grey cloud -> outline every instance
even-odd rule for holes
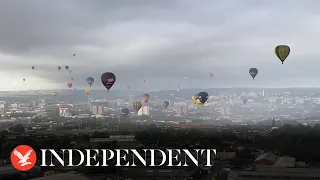
[[[64,87],[69,78],[56,73],[56,66],[70,65],[73,71],[74,83],[81,88],[86,86],[85,78],[93,75],[96,79],[96,88],[101,88],[100,77],[101,73],[108,71],[114,72],[119,77],[115,87],[120,89],[129,83],[143,88],[142,77],[147,77],[149,88],[154,89],[166,88],[170,84],[180,85],[184,87],[193,86],[209,87],[230,86],[254,86],[292,84],[296,83],[295,79],[304,78],[306,83],[314,84],[312,77],[319,75],[316,66],[319,54],[314,47],[320,39],[314,36],[320,27],[316,20],[317,15],[316,8],[319,2],[308,0],[302,2],[297,0],[285,1],[256,1],[252,0],[244,1],[213,1],[209,0],[197,1],[186,0],[166,1],[152,1],[148,0],[128,1],[123,0],[115,1],[106,1],[102,0],[92,1],[79,0],[67,1],[58,0],[54,1],[45,0],[37,2],[24,2],[16,0],[0,2],[0,53],[16,56],[15,60],[1,60],[2,64],[0,68],[10,72],[32,74],[59,83]],[[274,54],[274,45],[288,43],[293,49],[292,53],[285,65],[281,65]],[[252,82],[247,70],[252,67],[256,67],[260,70],[256,81]],[[185,76],[192,77],[192,84],[183,80]],[[37,72],[30,72],[31,65],[37,66]],[[214,79],[209,78],[209,72],[214,72]],[[72,57],[73,52],[77,54],[76,58]],[[173,70],[170,76],[168,70]]]

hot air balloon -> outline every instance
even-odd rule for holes
[[[252,68],[249,70],[249,74],[252,76],[253,80],[254,80],[254,79],[258,73],[258,69],[256,68]]]
[[[198,94],[194,95],[192,97],[192,102],[195,103],[196,103],[196,102],[198,99]]]
[[[130,112],[128,108],[124,107],[120,109],[121,114],[125,117],[127,117],[127,116],[129,113]]]
[[[76,56],[76,54],[73,54],[73,56]]]
[[[33,71],[35,68],[33,65],[32,67]]]
[[[163,104],[163,105],[166,109],[169,105],[169,101],[164,101]]]
[[[150,97],[150,95],[148,94],[143,94],[142,98],[144,102],[148,102],[148,101]]]
[[[60,72],[61,68],[61,67],[59,66],[57,67]]]
[[[147,82],[147,80],[145,79],[143,81],[145,85]]]
[[[210,77],[212,78],[213,77],[213,73],[210,73]]]
[[[209,96],[208,93],[204,92],[200,92],[199,94],[198,92],[198,98],[203,105],[207,100]]]
[[[290,47],[286,45],[279,45],[275,47],[275,53],[278,58],[279,58],[282,63],[283,65],[283,63],[289,55],[290,53]]]
[[[26,79],[23,79],[24,82]]]
[[[116,76],[111,72],[106,72],[102,74],[101,77],[101,81],[104,86],[105,86],[108,91],[109,91],[112,86],[113,86],[116,80]]]
[[[94,82],[94,78],[92,77],[87,77],[86,82],[87,80],[88,85],[91,87]]]
[[[244,100],[242,100],[244,104],[244,105],[249,101],[245,98],[242,99]]]
[[[65,66],[65,69],[68,70],[69,68],[69,66]]]
[[[69,73],[72,73],[72,70],[69,70]]]
[[[127,89],[130,89],[130,86],[128,84]]]
[[[85,91],[86,94],[90,94],[91,90],[90,88],[86,88]]]
[[[71,78],[71,81],[73,81],[73,78]]]
[[[68,87],[71,88],[72,87],[72,83],[68,83]]]
[[[53,92],[53,94],[52,92],[53,96],[57,96],[57,92]]]
[[[142,103],[138,101],[134,102],[133,101],[133,106],[134,108],[137,112],[141,109],[142,105]]]

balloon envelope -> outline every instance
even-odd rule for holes
[[[169,101],[164,101],[163,104],[163,105],[166,109],[169,105]]]
[[[142,98],[144,102],[148,102],[148,101],[150,97],[150,95],[148,94],[143,94]]]
[[[71,88],[72,87],[72,83],[68,83],[68,87]]]
[[[86,94],[88,94],[92,91],[91,90],[90,88],[86,88],[85,91]]]
[[[101,81],[104,86],[105,86],[108,91],[109,91],[112,86],[113,86],[116,80],[116,76],[111,72],[106,72],[102,74],[101,77]]]
[[[283,63],[289,55],[290,53],[290,47],[286,45],[279,45],[275,47],[275,53],[278,58],[279,58],[282,63],[283,65]]]
[[[91,87],[94,82],[94,78],[92,77],[88,77],[86,81],[87,81],[88,85]]]
[[[208,93],[204,92],[200,92],[199,94],[198,92],[198,98],[203,105],[207,100],[209,96],[208,97]]]
[[[256,68],[251,68],[249,71],[249,73],[252,77],[254,79],[258,73],[258,69]]]
[[[120,111],[124,117],[128,117],[127,116],[129,113],[129,109],[125,107],[124,107],[120,109]]]
[[[141,109],[142,105],[142,103],[138,101],[134,102],[133,101],[133,106],[134,108],[137,112]]]
[[[65,69],[68,70],[69,68],[69,66],[65,66]]]
[[[33,67],[32,65],[32,69],[35,69],[34,65]]]
[[[194,95],[192,97],[192,102],[195,103],[197,102],[198,98],[198,94]]]

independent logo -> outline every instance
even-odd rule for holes
[[[27,171],[34,167],[35,164],[37,159],[35,151],[30,146],[26,145],[19,145],[12,151],[10,159],[12,164],[17,170],[22,171]]]

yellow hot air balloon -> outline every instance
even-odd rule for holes
[[[192,96],[192,102],[195,103],[196,103],[196,99],[197,100],[195,96]]]
[[[275,47],[275,53],[278,58],[279,58],[282,63],[283,65],[283,63],[286,59],[290,53],[290,47],[286,45],[279,45]]]
[[[195,105],[196,104],[198,99],[199,99],[198,94],[194,95],[192,97],[192,101]]]
[[[92,91],[91,90],[90,88],[86,88],[85,91],[86,94],[88,94]]]
[[[200,103],[196,105],[198,105],[198,108],[202,109],[204,106],[204,104]]]

